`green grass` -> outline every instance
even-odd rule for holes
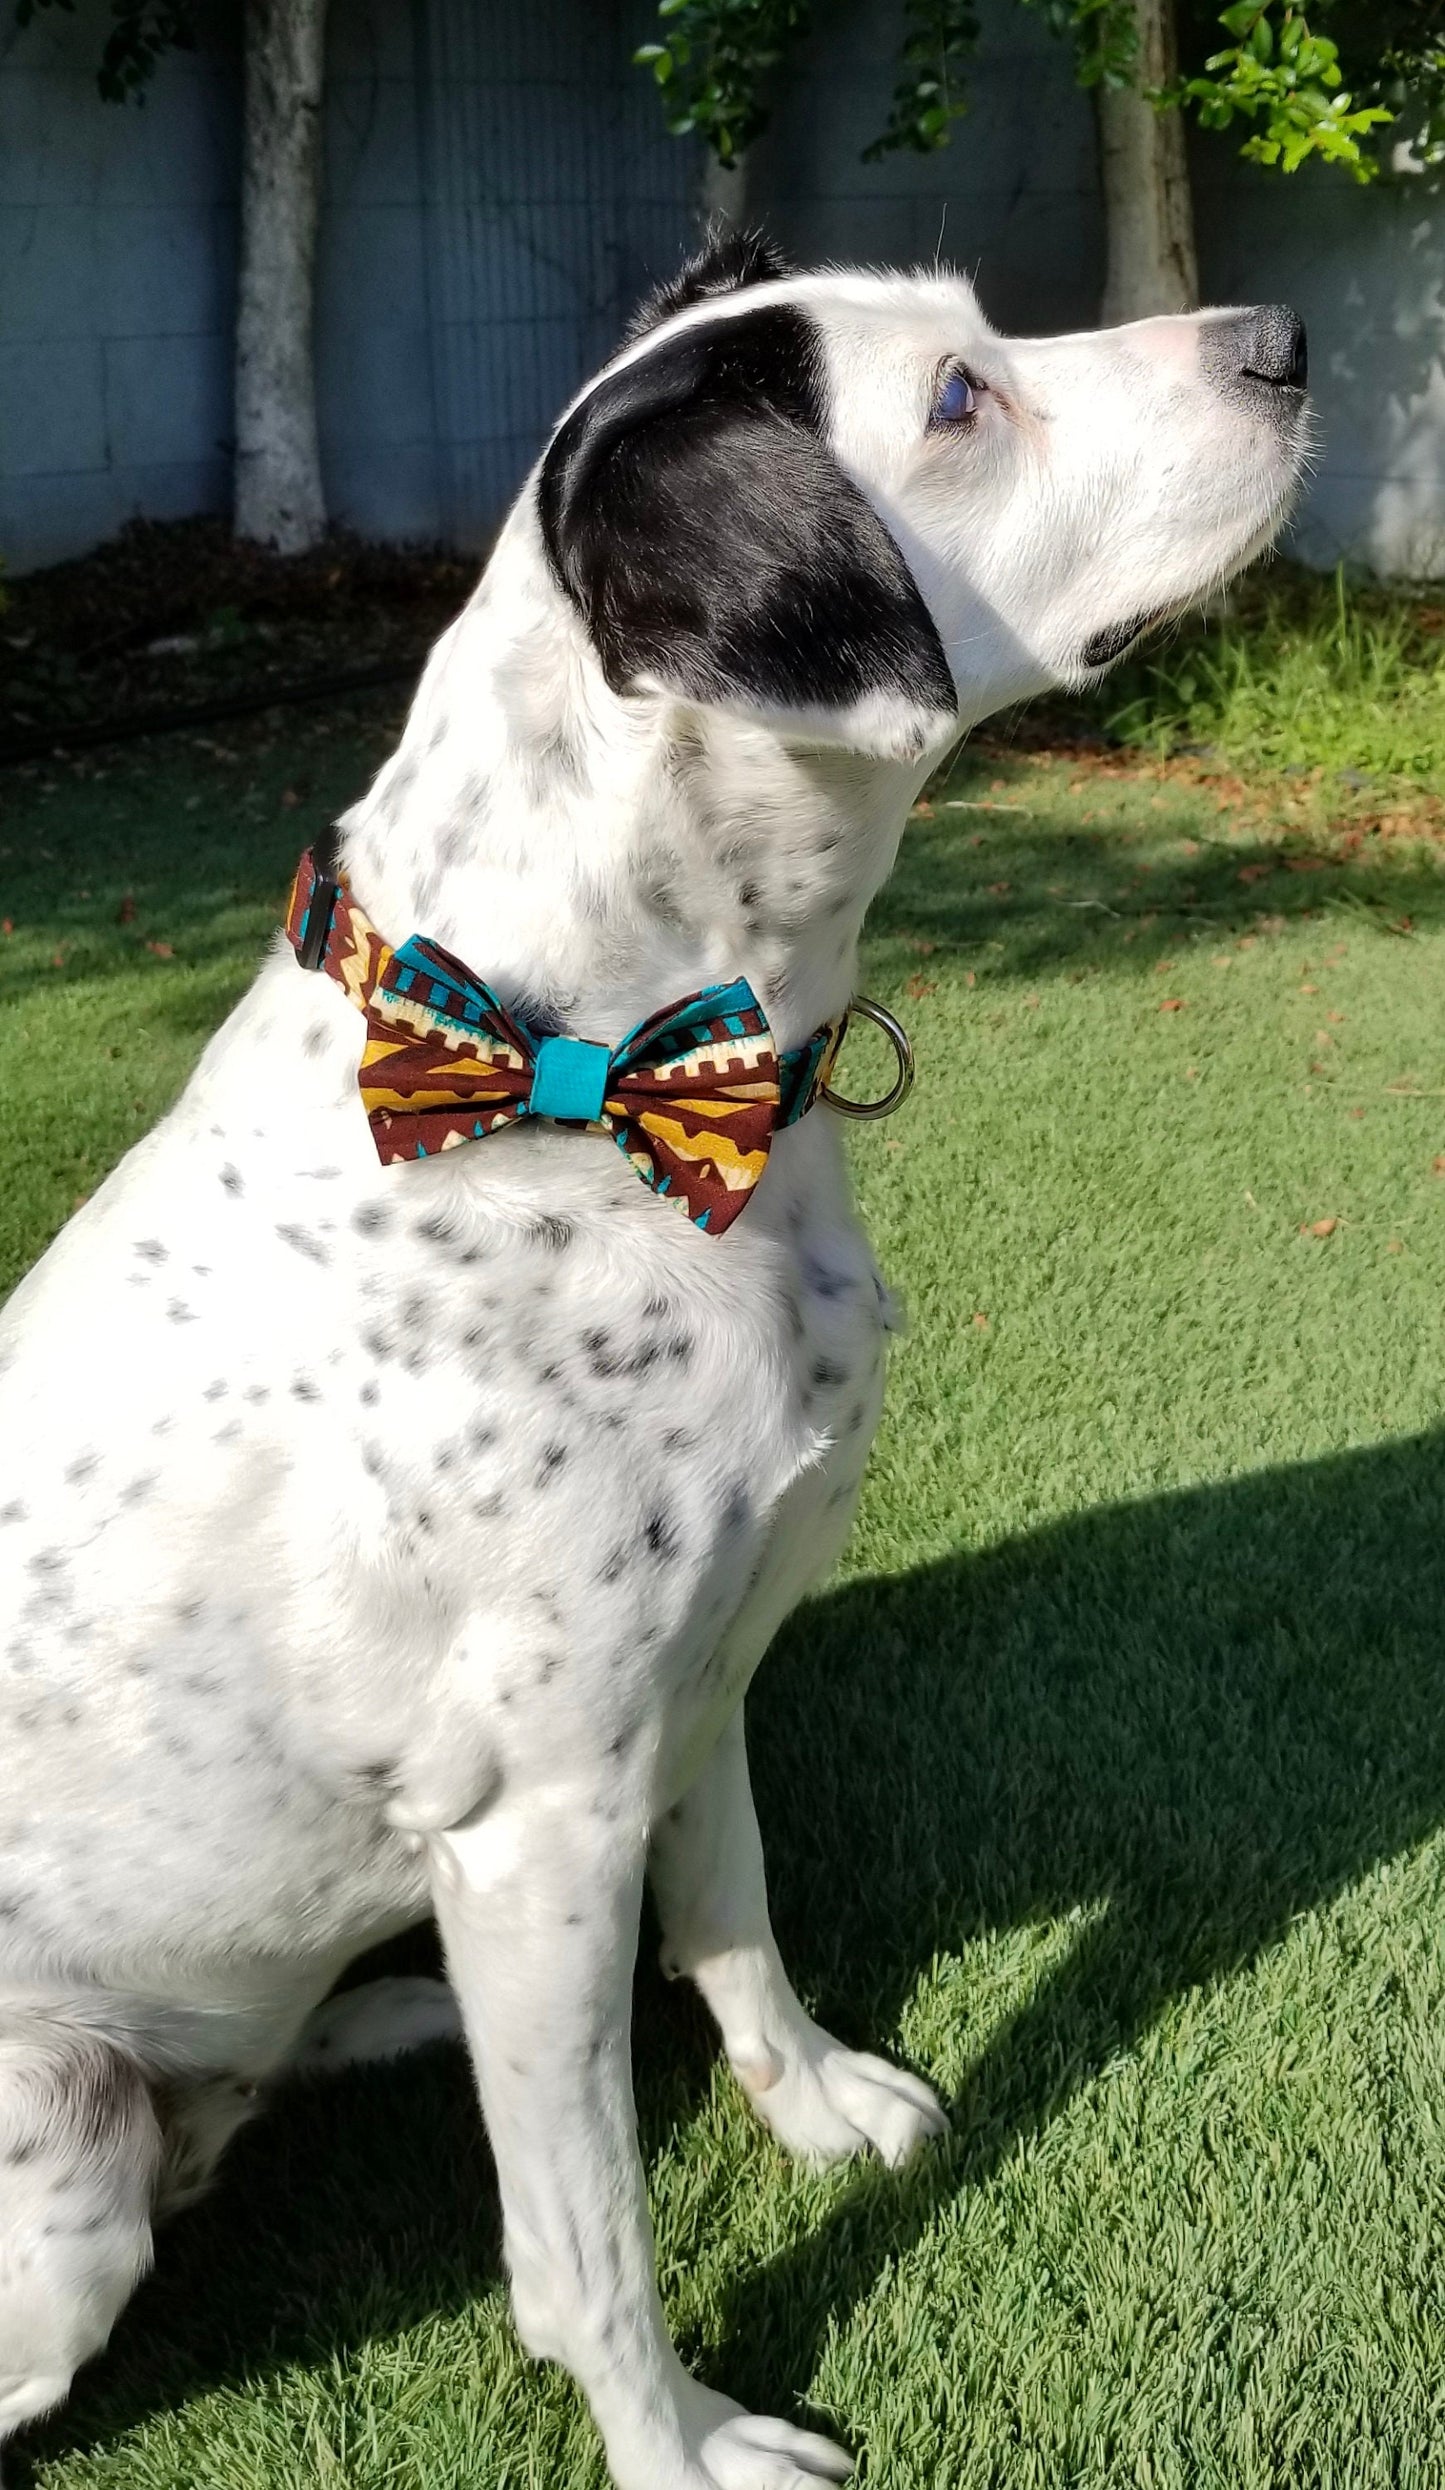
[[[798,2174],[749,2121],[692,2002],[640,1976],[638,2089],[666,2303],[686,2356],[762,2408],[829,2416],[880,2490],[1243,2490],[1439,2484],[1445,2443],[1445,1653],[1442,1648],[1445,1312],[1445,875],[1423,848],[1317,857],[1210,782],[1024,757],[964,764],[915,830],[871,929],[867,984],[911,1023],[921,1080],[904,1116],[857,1139],[857,1180],[876,1240],[912,1306],[860,1522],[843,1573],[790,1624],[754,1695],[754,1750],[780,1937],[806,1996],[846,2036],[899,2050],[948,2092],[955,2134],[908,2173]],[[502,2310],[494,2187],[464,2068],[449,2056],[293,2097],[241,2140],[215,2198],[164,2236],[158,2271],[71,2403],[12,2463],[31,2490],[596,2490],[596,2446],[570,2386],[521,2360]],[[375,714],[233,745],[233,763],[177,745],[6,791],[0,1072],[3,1250],[13,1272],[163,1101],[253,962],[299,840],[357,780],[384,731]]]
[[[1235,763],[1334,775],[1342,771],[1376,782],[1429,780],[1445,751],[1445,608],[1438,593],[1367,585],[1282,567],[1251,575],[1235,587],[1213,615],[1191,619],[1161,643],[1146,643],[1137,658],[1104,683],[1090,706],[1114,736],[1154,750],[1204,744]]]

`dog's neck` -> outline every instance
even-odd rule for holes
[[[432,653],[398,750],[343,822],[343,866],[362,905],[393,944],[416,932],[440,942],[535,1021],[614,1043],[649,1013],[707,985],[745,975],[762,1002],[780,1045],[796,1044],[844,1007],[853,989],[857,938],[867,904],[891,867],[906,816],[930,762],[886,762],[790,739],[767,726],[647,694],[620,698],[610,692],[580,624],[549,576],[525,502],[507,528],[473,601]]]

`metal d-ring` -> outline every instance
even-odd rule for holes
[[[862,1121],[888,1117],[902,1105],[914,1084],[915,1070],[913,1051],[906,1032],[896,1018],[882,1006],[868,998],[855,996],[848,1007],[835,1056],[840,1053],[853,1017],[858,1014],[872,1023],[888,1038],[896,1053],[897,1073],[892,1087],[883,1098],[868,1102],[853,1101],[837,1094],[825,1079],[819,1092],[827,1104],[842,1114]]]

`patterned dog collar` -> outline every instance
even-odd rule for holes
[[[641,1022],[617,1047],[534,1031],[505,1008],[493,990],[442,947],[416,935],[391,950],[340,880],[323,872],[310,850],[297,867],[285,927],[302,967],[330,975],[364,1015],[367,1034],[357,1081],[381,1162],[424,1158],[533,1118],[609,1133],[643,1182],[710,1235],[721,1235],[746,1204],[765,1166],[774,1131],[798,1121],[823,1093],[849,1017],[830,1022],[800,1046],[778,1053],[761,1007],[746,979],[703,990]],[[912,1077],[904,1038],[897,1098]]]

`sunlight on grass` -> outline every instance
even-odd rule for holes
[[[1096,696],[1094,706],[1115,736],[1155,751],[1202,744],[1250,767],[1357,772],[1378,779],[1426,777],[1437,771],[1445,748],[1445,609],[1437,598],[1349,586],[1341,572],[1331,581],[1267,573],[1237,590],[1219,615],[1189,624],[1155,652],[1148,649]]]

